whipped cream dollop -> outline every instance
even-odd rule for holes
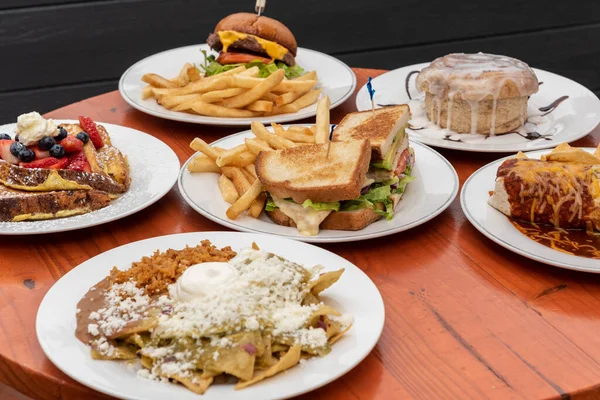
[[[19,116],[17,120],[16,135],[18,135],[20,142],[27,146],[32,145],[40,141],[45,136],[56,136],[58,133],[57,126],[52,119],[45,120],[38,112],[30,112]]]
[[[207,262],[189,266],[175,283],[169,287],[171,298],[176,301],[185,302],[190,302],[202,298],[219,291],[227,290],[239,277],[239,273],[231,264],[224,262]]]

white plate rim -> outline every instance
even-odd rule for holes
[[[188,48],[197,48],[200,46],[207,46],[206,42],[200,44],[183,46],[162,51],[143,58],[132,65],[121,75],[118,85],[118,89],[121,96],[129,105],[141,112],[164,119],[203,125],[230,126],[249,126],[255,118],[224,118],[194,115],[185,113],[172,112],[168,110],[155,111],[137,102],[124,90],[124,82],[130,72],[140,64],[147,61],[151,58],[164,55],[170,52],[177,51]],[[357,86],[357,79],[353,70],[344,62],[328,54],[302,47],[298,47],[298,51],[303,52],[312,53],[320,57],[328,58],[348,71],[351,77],[352,82],[347,92],[336,101],[331,103],[330,109],[333,109],[342,104],[352,96]],[[316,115],[316,111],[303,111],[301,110],[296,113],[288,114],[282,114],[271,117],[263,117],[264,121],[279,123],[294,121],[312,117]]]
[[[461,209],[470,223],[482,234],[492,241],[508,250],[527,258],[536,261],[549,265],[565,269],[583,272],[594,273],[600,273],[600,267],[595,269],[590,267],[583,266],[576,261],[591,260],[583,257],[569,255],[559,252],[541,244],[538,244],[542,253],[556,254],[572,260],[572,262],[560,262],[547,257],[524,250],[508,242],[489,231],[471,212],[466,202],[466,192],[478,174],[490,168],[496,168],[503,162],[508,159],[516,157],[514,155],[510,155],[491,162],[481,167],[477,170],[467,179],[463,185],[460,196]],[[540,149],[525,153],[527,155],[531,155],[536,156],[543,153],[548,150]],[[529,240],[534,244],[535,242],[519,232],[513,227],[515,235],[519,235]],[[487,207],[495,212],[500,213],[501,212],[486,204]],[[509,224],[509,217],[504,216]],[[593,148],[582,148],[593,151]],[[493,187],[493,180],[490,186]]]
[[[374,290],[375,297],[369,300],[369,304],[377,308],[381,316],[375,328],[376,333],[373,340],[365,348],[362,355],[356,358],[337,372],[318,384],[294,393],[285,397],[277,397],[277,399],[301,395],[318,389],[344,376],[369,356],[381,338],[385,323],[385,303],[377,286],[369,276],[358,266],[333,252],[308,243],[297,241],[283,237],[267,239],[268,235],[242,232],[205,231],[207,232],[193,232],[179,233],[153,237],[129,243],[110,249],[91,258],[76,266],[56,281],[44,296],[37,310],[35,329],[36,337],[44,354],[52,363],[56,367],[72,379],[87,387],[109,395],[124,399],[121,394],[86,381],[54,362],[56,360],[50,352],[49,345],[41,335],[39,321],[46,305],[54,294],[56,284],[66,278],[82,265],[92,265],[100,259],[107,257],[106,253],[115,252],[132,245],[137,246],[167,238],[182,237],[190,238],[195,237],[213,241],[215,236],[243,236],[254,237],[254,241],[263,239],[287,242],[294,246],[309,248],[317,252],[322,252],[340,260],[346,267],[351,266],[354,271],[364,280],[364,284],[371,285]],[[78,343],[77,339],[73,336],[73,340]],[[231,239],[231,243],[235,243],[235,239]],[[147,254],[140,254],[140,258]],[[134,375],[132,379],[138,379]],[[90,287],[96,283],[92,282]],[[142,399],[140,396],[135,399]]]
[[[453,188],[452,193],[448,198],[438,209],[424,217],[411,223],[367,234],[356,231],[347,231],[352,232],[345,236],[327,237],[320,236],[294,237],[288,238],[311,243],[331,243],[348,242],[372,239],[402,232],[408,230],[425,223],[433,219],[446,210],[452,203],[458,194],[460,185],[458,175],[452,164],[442,155],[434,149],[426,145],[419,142],[410,142],[412,147],[418,146],[427,151],[431,152],[440,159],[447,165],[453,176]],[[188,205],[200,214],[216,223],[234,230],[243,232],[281,236],[280,234],[259,230],[240,225],[232,221],[209,212],[195,204],[186,191],[182,181],[188,164],[197,153],[195,153],[185,162],[180,171],[177,181],[179,192]],[[251,131],[245,130],[219,139],[209,144],[215,146],[221,142],[239,136],[246,135]],[[295,125],[300,126],[308,126],[304,124],[293,124],[284,126],[287,127]]]
[[[87,223],[82,223],[71,226],[59,226],[41,231],[35,229],[41,223],[47,222],[53,220],[32,221],[14,222],[14,224],[31,224],[32,230],[13,231],[0,229],[0,236],[11,236],[38,235],[56,233],[84,229],[112,222],[132,215],[149,207],[164,197],[174,186],[177,180],[178,174],[164,185],[163,189],[144,203],[120,213],[101,219],[94,219],[94,211],[81,215],[91,217],[86,219]],[[171,159],[165,161],[165,164],[169,163],[173,163],[173,168],[176,162],[178,170],[180,164],[179,159],[175,152],[164,142],[154,136],[140,130],[121,125],[97,121],[94,121],[98,124],[105,126],[110,134],[114,127],[122,129],[135,131],[148,137],[159,145],[164,147],[165,154]],[[78,123],[78,120],[66,119],[53,119],[58,123]],[[0,224],[12,224],[12,222],[1,222]],[[0,126],[13,125],[13,123]],[[108,207],[112,206],[109,203]]]
[[[497,149],[489,147],[471,148],[466,148],[455,142],[447,141],[429,140],[421,136],[410,134],[411,139],[435,147],[468,152],[493,153],[503,153],[514,152],[525,150],[516,144],[512,147]],[[596,120],[596,125],[587,132],[578,134],[569,139],[568,143],[581,139],[589,134],[600,125],[600,100],[596,94],[586,87],[578,82],[574,80],[558,74],[538,68],[531,67],[536,74],[540,73],[547,74],[555,78],[567,80],[571,84],[576,86],[581,89],[594,98],[599,111]],[[409,69],[419,70],[429,65],[431,62],[424,62],[400,67],[386,72],[372,79],[374,83],[380,77],[392,73],[397,73],[402,69],[411,70]],[[545,141],[540,140],[537,146],[525,149],[527,151],[535,151],[555,147],[560,141]],[[360,98],[367,96],[367,89],[365,83],[357,92],[355,103],[356,108],[360,111],[365,109],[361,103]]]

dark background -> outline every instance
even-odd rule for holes
[[[391,69],[431,59],[452,52],[489,52],[517,57],[533,66],[563,75],[579,82],[596,92],[600,92],[600,0],[551,1],[547,0],[505,0],[501,1],[453,0],[268,0],[266,15],[281,20],[294,32],[300,46],[314,49],[334,55],[351,66]],[[203,42],[221,17],[237,11],[253,11],[254,0],[207,1],[203,0],[58,0],[0,0],[0,123],[14,122],[19,113],[35,110],[45,112],[88,97],[117,89],[118,78],[130,65],[147,56],[166,49]]]

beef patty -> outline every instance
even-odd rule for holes
[[[238,40],[231,44],[229,47],[230,48],[243,51],[248,52],[267,57],[270,57],[265,51],[261,45],[256,41],[254,37],[248,36],[246,39]],[[221,51],[223,47],[219,37],[216,33],[211,33],[207,40],[208,45],[215,51]],[[281,61],[290,66],[295,65],[295,60],[291,53],[286,53]]]

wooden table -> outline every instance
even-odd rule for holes
[[[457,197],[449,209],[433,220],[412,230],[384,238],[346,244],[330,244],[323,247],[345,257],[365,271],[381,291],[386,307],[386,324],[378,345],[362,363],[343,377],[303,398],[369,399],[425,398],[429,399],[504,398],[600,398],[600,276],[563,270],[532,261],[507,251],[484,237],[465,219]],[[24,237],[0,237],[0,380],[36,399],[104,399],[108,398],[77,383],[54,367],[42,352],[35,335],[35,316],[42,298],[55,281],[71,269],[89,258],[123,244],[156,236],[183,232],[226,230],[191,210],[174,187],[163,199],[145,210],[115,222],[74,232]],[[115,91],[48,113],[52,118],[75,118],[79,115],[89,115],[93,119],[132,127],[156,136],[173,148],[183,163],[192,153],[188,145],[196,135],[209,142],[240,130],[179,123],[148,116],[129,107]],[[440,150],[457,169],[461,184],[478,168],[502,155]],[[338,122],[345,113],[356,110],[352,98],[332,112],[332,122]],[[575,145],[596,146],[600,140],[600,127]],[[368,76],[376,76],[386,71],[355,69],[360,88]]]

